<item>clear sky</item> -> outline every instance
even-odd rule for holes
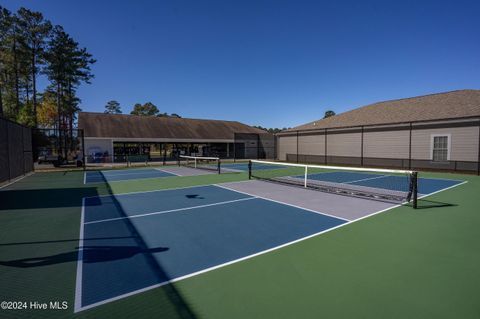
[[[480,89],[480,1],[281,1],[243,0],[141,1],[63,1],[44,0],[40,1],[2,0],[0,4],[13,11],[21,6],[40,11],[55,24],[60,24],[98,60],[93,69],[96,77],[91,85],[83,85],[79,91],[83,110],[101,112],[108,100],[119,100],[124,113],[129,113],[135,103],[153,102],[162,112],[177,113],[184,117],[236,120],[249,124],[270,127],[290,127],[321,118],[328,108],[338,113],[374,102],[465,88]]]

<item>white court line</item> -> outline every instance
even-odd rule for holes
[[[423,177],[420,175],[424,172],[419,172],[419,179],[434,180],[452,181],[459,182],[465,182],[464,180],[448,179],[432,177]]]
[[[91,184],[106,183],[114,183],[132,181],[137,181],[151,179],[158,179],[172,177],[177,177],[172,174],[172,176],[160,176],[152,177],[138,178],[130,179],[112,180],[108,180],[109,177],[105,177],[104,179],[105,179],[104,181],[100,181],[90,182],[87,184]]]
[[[438,190],[434,192],[420,196],[418,199],[422,199],[429,196],[436,194],[440,192],[448,190],[461,185],[468,183],[468,181],[463,181],[462,183],[456,184],[446,188]]]
[[[30,172],[25,175],[10,182],[4,185],[0,186],[0,189],[4,188],[13,184],[25,178],[34,174],[36,172]]]
[[[84,233],[84,229],[85,207],[85,198],[82,198],[82,207],[81,211],[80,230],[79,237],[78,256],[77,263],[76,282],[75,297],[74,308],[74,312],[78,312],[82,309],[81,304],[82,306],[82,287],[83,279],[82,281],[83,269],[83,255]]]
[[[148,216],[155,215],[163,214],[173,212],[185,211],[190,210],[208,207],[222,205],[227,204],[254,199],[258,198],[256,197],[246,197],[248,198],[243,198],[239,199],[220,202],[209,204],[195,206],[175,209],[161,211],[149,213],[134,215],[130,216],[113,218],[86,222],[85,225],[101,223],[126,219],[130,219]]]
[[[275,247],[246,256],[237,259],[192,273],[153,285],[140,289],[95,303],[89,305],[85,307],[78,307],[75,303],[75,313],[109,303],[118,300],[154,289],[162,286],[180,281],[192,277],[236,263],[246,260],[271,252],[297,243],[329,232],[362,220],[388,211],[401,206],[404,204],[399,204],[393,206],[345,223],[295,240]],[[419,197],[423,198],[461,185],[467,183],[465,180],[463,183],[454,185],[450,187]],[[77,280],[78,278],[78,267],[77,269]],[[78,290],[78,280],[77,282],[77,292]],[[77,294],[76,299],[77,301]]]
[[[104,176],[108,176],[110,177],[128,175],[143,174],[152,173],[153,168],[149,168],[147,169],[138,169],[130,170],[126,172],[119,172],[116,174],[114,174],[118,172],[111,171],[100,171]]]
[[[211,267],[166,281],[134,291],[111,298],[103,300],[99,302],[83,307],[79,308],[75,308],[75,313],[81,311],[89,309],[121,299],[157,288],[168,284],[173,283],[195,276],[239,262],[253,258],[257,256],[265,254],[291,245],[308,239],[334,230],[360,220],[364,218],[369,217],[394,208],[401,205],[397,205],[392,207],[361,218],[356,220],[347,222],[343,224],[312,234],[278,246],[236,259]]]
[[[215,186],[235,192],[240,193],[246,195],[252,196],[269,201],[289,206],[299,209],[305,210],[311,212],[322,215],[346,221],[350,221],[344,218],[320,212],[314,210],[291,204],[279,201],[264,197],[233,189],[226,186],[221,185],[217,184],[213,184],[213,186]]]
[[[178,176],[183,176],[183,175],[176,173],[165,170],[158,168],[153,168],[156,170],[167,173],[172,174]]]
[[[377,179],[381,178],[388,177],[387,175],[383,175],[381,176],[373,177],[361,179],[347,182],[338,182],[341,183],[346,183],[344,184],[354,183],[362,181]]]

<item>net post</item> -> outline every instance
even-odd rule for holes
[[[252,162],[253,161],[249,160],[248,165],[248,177],[251,181],[252,177]]]
[[[221,172],[221,161],[222,160],[218,159],[217,164],[218,170],[218,174],[222,173]]]
[[[177,165],[180,166],[181,166],[181,159],[179,155],[177,158]]]
[[[413,182],[412,189],[413,201],[412,205],[415,210],[417,208],[418,200],[418,172],[413,172],[412,176]]]
[[[307,182],[308,170],[308,166],[305,166],[305,170],[304,183],[304,187],[307,188]]]

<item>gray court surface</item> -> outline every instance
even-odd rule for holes
[[[250,195],[260,197],[303,208],[349,220],[355,220],[392,207],[397,206],[396,204],[366,199],[332,194],[274,183],[255,180],[250,181],[236,182],[218,184],[221,186],[233,190],[246,193]]]
[[[207,170],[197,169],[187,167],[177,166],[170,166],[172,167],[164,166],[166,167],[161,167],[161,170],[175,175],[182,176],[195,176],[202,175],[215,174],[219,174],[216,172]]]

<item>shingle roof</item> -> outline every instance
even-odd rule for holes
[[[203,140],[218,139],[234,139],[234,133],[265,133],[265,131],[234,121],[211,120],[182,118],[157,117],[117,114],[111,114],[84,112],[79,112],[78,127],[84,130],[84,137],[126,138],[146,138],[193,139]]]
[[[460,90],[448,92],[381,102],[376,103],[365,106],[324,119],[319,120],[295,127],[287,131],[290,131],[346,127],[366,125],[389,124],[407,122],[436,120],[443,119],[451,119],[469,117],[480,116],[480,90]]]

